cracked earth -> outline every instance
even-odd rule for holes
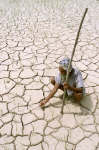
[[[5,0],[7,1],[0,0],[0,150],[73,150],[99,150],[99,1],[85,0],[87,1],[77,0],[56,1],[42,0],[20,0]],[[83,77],[86,90],[86,94],[80,105],[70,102],[66,102],[64,109],[64,113],[62,116],[60,113],[62,101],[58,96],[63,92],[59,90],[56,95],[46,104],[46,107],[43,111],[41,108],[33,109],[50,91],[53,87],[50,83],[50,77],[56,75],[58,71],[58,62],[63,58],[71,55],[76,36],[81,19],[86,7],[88,7],[88,11],[84,21],[79,40],[73,61],[73,66],[77,67],[81,72]]]

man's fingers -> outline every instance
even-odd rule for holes
[[[41,101],[40,106],[44,105],[44,102],[42,102]]]
[[[44,100],[40,102],[40,106],[42,106],[47,102]]]

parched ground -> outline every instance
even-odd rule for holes
[[[0,150],[73,150],[99,150],[99,1],[94,0],[61,0],[63,1],[55,0],[0,0]],[[58,62],[63,58],[71,55],[76,36],[81,19],[86,7],[88,7],[88,12],[84,21],[79,40],[73,61],[73,66],[79,68],[82,73],[86,90],[86,95],[80,105],[67,101],[65,106],[63,116],[60,112],[62,104],[62,100],[58,97],[63,92],[59,90],[55,96],[50,101],[43,111],[41,108],[33,109],[50,91],[53,87],[50,83],[50,76],[56,75],[58,71]]]

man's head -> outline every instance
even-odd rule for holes
[[[59,62],[59,70],[61,73],[62,74],[66,74],[67,72],[68,67],[70,60],[69,58],[64,58],[63,60]],[[72,69],[72,65],[70,68],[70,73]]]

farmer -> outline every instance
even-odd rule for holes
[[[67,96],[69,97],[73,97],[76,101],[80,102],[80,101],[82,98],[84,94],[84,90],[83,79],[81,73],[78,69],[74,68],[71,65],[70,70],[68,83],[65,82],[67,71],[70,59],[68,58],[67,58],[63,59],[63,60],[59,62],[59,74],[55,77],[51,77],[51,82],[54,86],[54,87],[46,98],[40,102],[40,106],[44,106],[54,95],[57,91],[59,89],[64,90],[62,91],[67,90]]]

